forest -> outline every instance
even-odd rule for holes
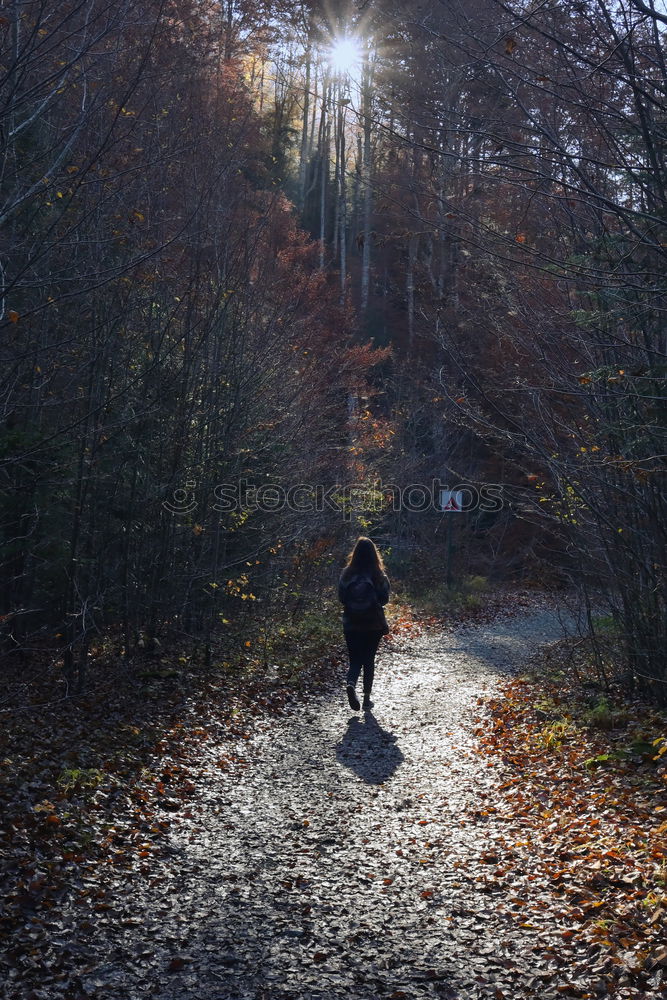
[[[175,625],[210,646],[227,611],[280,616],[297,591],[331,585],[331,565],[355,525],[391,546],[397,572],[443,577],[446,538],[431,483],[468,488],[452,557],[458,568],[494,578],[555,577],[603,597],[616,624],[635,685],[664,697],[665,604],[664,421],[665,96],[664,11],[641,2],[365,4],[249,3],[81,3],[24,2],[8,6],[0,23],[3,36],[2,125],[2,624],[6,654],[55,646],[74,684],[81,683],[91,643],[111,629],[121,655]],[[312,512],[286,495],[299,484],[327,496]],[[480,502],[479,489],[498,484],[502,506]]]
[[[330,662],[336,581],[355,537],[371,536],[383,551],[397,601],[396,634],[450,613],[474,618],[500,595],[559,593],[578,608],[579,636],[568,648],[570,670],[613,729],[612,699],[618,697],[643,719],[663,718],[667,699],[667,523],[665,497],[667,333],[667,8],[658,0],[7,0],[0,8],[0,645],[9,801],[31,759],[73,752],[65,733],[88,712],[88,751],[115,712],[130,726],[137,702],[175,701],[211,682],[230,705],[242,687],[246,712],[278,675],[289,687],[308,661]],[[61,822],[47,791],[34,822]],[[657,767],[667,745],[649,725]],[[69,788],[81,792],[94,755]],[[462,510],[443,512],[443,491]]]

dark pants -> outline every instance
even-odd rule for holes
[[[375,656],[383,633],[377,630],[371,631],[349,631],[344,632],[347,644],[350,664],[346,680],[347,685],[355,686],[363,668],[363,688],[364,694],[370,695],[372,689],[374,674]]]

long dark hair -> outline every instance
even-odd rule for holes
[[[384,564],[379,551],[371,539],[362,535],[357,541],[353,549],[349,555],[348,560],[343,572],[345,578],[358,573],[368,574],[375,580],[379,581],[385,570]]]

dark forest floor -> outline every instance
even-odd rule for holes
[[[616,711],[595,692],[572,689],[561,644],[543,648],[563,634],[558,616],[547,599],[515,593],[456,625],[402,618],[380,653],[372,713],[352,713],[331,677],[343,678],[335,655],[313,667],[313,693],[299,686],[228,678],[178,684],[136,706],[98,698],[18,716],[5,728],[2,848],[7,860],[0,927],[9,944],[2,957],[7,1000],[128,1000],[144,996],[172,1000],[321,1000],[432,997],[466,998],[651,997],[667,995],[665,916],[667,909],[667,792],[661,736],[664,717],[635,705]]]

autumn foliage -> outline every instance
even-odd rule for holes
[[[664,877],[667,848],[667,775],[665,771],[665,722],[663,714],[647,715],[641,705],[631,706],[598,696],[586,702],[577,686],[546,677],[538,667],[538,677],[515,679],[487,705],[491,722],[477,729],[480,756],[499,757],[503,769],[502,800],[481,805],[481,815],[504,818],[504,844],[495,843],[490,859],[498,879],[510,889],[515,871],[529,869],[534,888],[533,898],[515,898],[515,917],[526,927],[538,925],[544,912],[561,928],[562,943],[553,956],[560,969],[561,993],[576,996],[587,995],[581,979],[600,981],[611,992],[628,985],[640,990],[667,962],[664,933],[667,898]],[[568,662],[561,654],[559,666]]]

